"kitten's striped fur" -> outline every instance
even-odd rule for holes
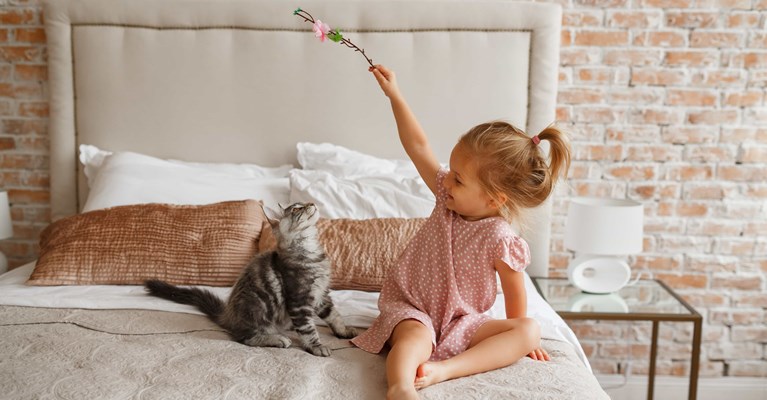
[[[234,340],[252,346],[279,347],[285,348],[290,346],[291,340],[280,332],[282,328],[291,327],[298,333],[304,349],[317,356],[330,356],[330,350],[321,343],[314,322],[315,315],[326,321],[336,336],[343,338],[356,337],[356,329],[345,326],[329,295],[329,262],[319,241],[316,225],[320,213],[312,203],[296,203],[285,208],[277,220],[270,221],[277,244],[276,250],[259,254],[247,265],[235,284],[226,303],[209,291],[197,288],[182,288],[157,280],[146,281],[145,285],[149,294],[176,302],[195,306],[228,331]]]

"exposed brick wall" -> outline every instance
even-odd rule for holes
[[[562,246],[562,226],[568,197],[579,195],[628,197],[646,204],[644,253],[634,257],[633,269],[646,269],[675,289],[704,316],[701,376],[767,376],[767,178],[767,108],[764,101],[767,69],[767,0],[562,0],[564,9],[557,118],[570,127],[575,139],[572,178],[556,203],[554,262],[562,275],[571,256]],[[651,323],[578,323],[572,323],[597,372],[621,373],[630,353],[633,373],[647,373]],[[691,324],[662,323],[660,333],[658,374],[688,375]]]
[[[645,203],[646,216],[644,253],[633,258],[634,269],[647,269],[676,289],[705,316],[701,376],[767,376],[767,160],[767,108],[764,101],[767,82],[767,0],[559,0],[564,6],[558,120],[570,128],[574,139],[574,163],[568,187],[558,192],[552,251],[555,274],[562,275],[571,255],[562,248],[561,235],[568,196],[580,195],[628,197]],[[43,19],[38,0],[0,0],[0,188],[9,190],[16,237],[0,242],[13,267],[35,259],[37,236],[50,220],[47,120],[47,71]],[[572,323],[597,372],[616,373],[626,367],[625,360],[630,353],[634,373],[647,373],[649,323]],[[658,374],[687,375],[691,324],[661,324]]]
[[[38,0],[0,0],[0,189],[8,190],[15,235],[11,240],[0,241],[0,249],[8,257],[10,266],[15,267],[36,258],[38,234],[50,221],[49,172],[47,121],[48,110],[47,95],[47,73],[45,35],[43,27],[43,17]]]

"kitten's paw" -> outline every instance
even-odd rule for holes
[[[311,347],[307,347],[306,350],[312,354],[316,356],[325,357],[330,356],[331,352],[329,348],[326,346],[322,345],[318,345],[318,346]]]
[[[288,348],[292,344],[291,340],[287,337],[283,335],[275,334],[277,335],[256,335],[249,339],[243,342],[244,344],[255,347],[265,347]]]
[[[280,336],[275,344],[275,347],[283,348],[287,348],[291,346],[292,342],[288,337],[284,336]]]
[[[336,336],[340,338],[349,339],[356,337],[358,333],[357,329],[353,327],[346,327],[343,331],[337,332],[336,331]]]

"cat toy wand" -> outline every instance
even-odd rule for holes
[[[311,14],[301,8],[297,8],[293,13],[293,14],[303,18],[307,22],[311,22],[313,25],[313,31],[316,37],[318,38],[323,42],[328,39],[336,43],[340,43],[361,53],[368,63],[373,67],[372,59],[368,58],[364,50],[360,48],[348,39],[344,38],[339,30],[332,30],[329,26],[318,19],[314,19]]]

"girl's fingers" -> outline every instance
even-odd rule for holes
[[[373,69],[372,72],[374,75],[374,76],[380,85],[387,83],[387,81],[385,77],[381,74],[381,72],[376,69]]]
[[[392,73],[389,69],[382,65],[378,64],[376,64],[374,69],[379,71],[387,80],[391,80]]]
[[[550,361],[551,359],[547,352],[543,349],[539,348],[534,350],[530,353],[528,355],[531,359],[539,361]]]

